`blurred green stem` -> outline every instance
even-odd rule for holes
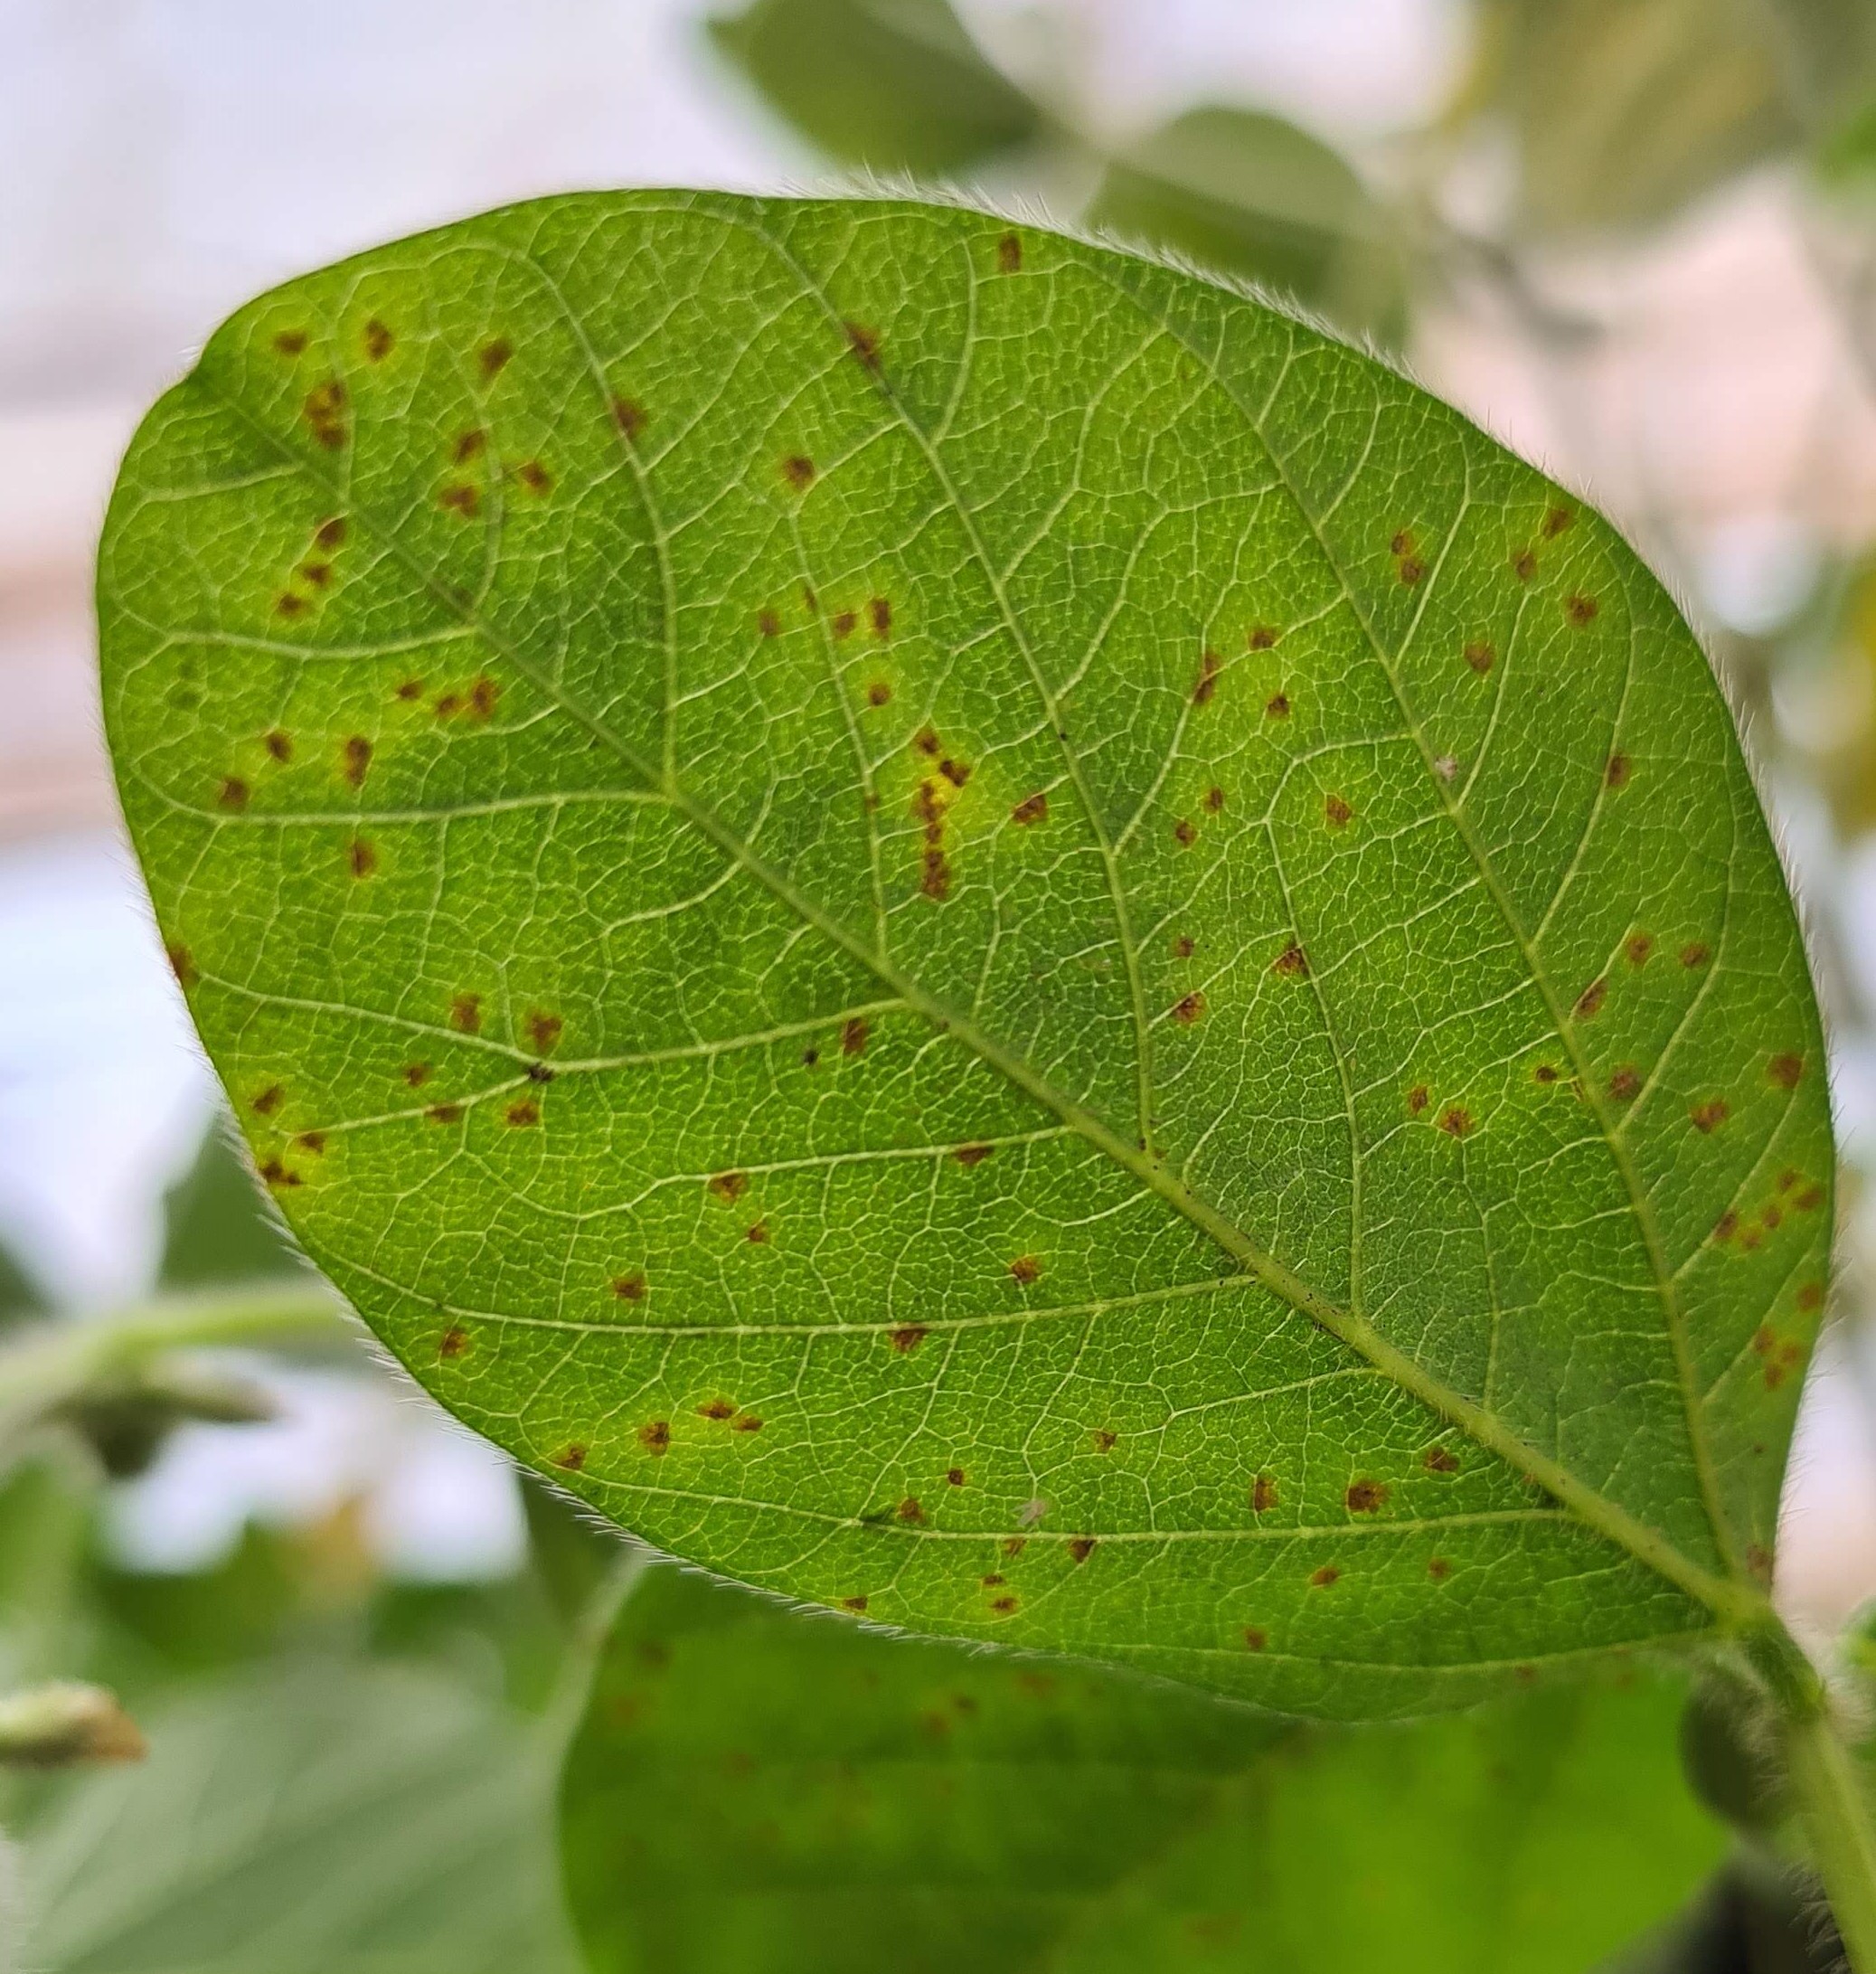
[[[183,1297],[161,1299],[95,1318],[58,1319],[39,1326],[0,1351],[0,1442],[73,1397],[172,1350],[206,1347],[274,1346],[335,1340],[354,1334],[337,1296],[325,1285],[310,1280],[304,1284],[269,1282]]]
[[[1787,1714],[1787,1748],[1790,1773],[1818,1872],[1850,1965],[1856,1974],[1876,1974],[1876,1831],[1872,1829],[1861,1777],[1820,1694],[1814,1704]]]

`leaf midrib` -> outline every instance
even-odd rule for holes
[[[433,600],[542,695],[604,745],[651,790],[662,790],[675,810],[801,918],[873,975],[941,1034],[951,1035],[1209,1237],[1277,1297],[1361,1355],[1395,1384],[1567,1506],[1582,1523],[1732,1626],[1757,1627],[1771,1614],[1769,1601],[1750,1582],[1714,1574],[1650,1526],[1510,1431],[1495,1415],[1433,1376],[1389,1341],[1366,1318],[1336,1305],[1259,1245],[1227,1216],[1087,1108],[1057,1090],[1023,1059],[904,974],[768,864],[708,807],[649,763],[605,719],[572,698],[455,590],[419,562],[397,532],[198,367],[187,381],[229,411],[282,460],[346,506]],[[604,407],[610,403],[606,376],[581,325],[548,272],[530,257],[478,241],[475,249],[521,262],[541,279],[581,349]],[[622,433],[617,441],[645,507],[665,594],[671,583],[668,543],[640,460]],[[806,279],[768,237],[740,221],[724,220],[754,234]],[[666,642],[675,634],[667,612]]]

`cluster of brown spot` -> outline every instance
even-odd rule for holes
[[[951,1466],[946,1470],[945,1478],[947,1485],[954,1487],[961,1487],[966,1484],[966,1477],[965,1470],[959,1466]]]
[[[1047,794],[1040,791],[1024,798],[1011,809],[1011,820],[1016,826],[1028,827],[1045,820],[1048,813]]]
[[[662,1457],[669,1449],[671,1435],[669,1421],[660,1419],[649,1421],[638,1428],[636,1437],[641,1447],[653,1457]]]
[[[853,633],[857,624],[857,614],[851,610],[844,610],[836,614],[831,620],[831,628],[836,640],[844,640]]]
[[[713,1197],[726,1204],[733,1204],[742,1196],[749,1187],[749,1175],[740,1170],[726,1170],[712,1176],[707,1183],[707,1190]]]
[[[529,1009],[524,1021],[524,1028],[532,1045],[540,1053],[547,1053],[556,1046],[563,1031],[563,1020],[559,1015],[537,1008]]]
[[[465,992],[455,995],[451,1000],[448,1016],[448,1025],[461,1034],[478,1034],[483,1025],[482,998],[479,994]]]
[[[996,265],[999,272],[1008,274],[1019,271],[1023,264],[1023,246],[1019,236],[1013,232],[1006,232],[998,239],[996,249]]]
[[[1195,990],[1183,996],[1173,1008],[1173,1019],[1188,1027],[1197,1023],[1205,1013],[1206,1002],[1203,993]]]
[[[1345,827],[1352,817],[1353,811],[1351,806],[1341,795],[1332,792],[1325,797],[1324,807],[1325,821],[1330,827],[1339,829]]]
[[[641,1270],[633,1270],[613,1278],[610,1283],[611,1293],[617,1299],[636,1304],[644,1301],[647,1291],[646,1278]]]
[[[1386,1504],[1391,1490],[1383,1484],[1371,1478],[1358,1478],[1347,1488],[1344,1497],[1345,1507],[1351,1514],[1372,1514],[1379,1512]]]
[[[1807,1314],[1814,1313],[1822,1307],[1824,1298],[1823,1284],[1815,1280],[1804,1284],[1800,1287],[1795,1298],[1796,1306],[1800,1312]]]
[[[1197,677],[1191,694],[1193,704],[1196,706],[1207,705],[1214,696],[1218,678],[1222,668],[1222,660],[1215,651],[1208,648],[1203,651]]]
[[[1690,1118],[1695,1128],[1704,1135],[1710,1135],[1727,1120],[1730,1113],[1730,1106],[1724,1099],[1716,1097],[1702,1101],[1690,1110]]]
[[[438,505],[444,510],[466,520],[473,519],[479,515],[481,507],[481,493],[478,487],[468,482],[454,482],[446,485],[438,495]]]
[[[1040,1263],[1037,1258],[1032,1255],[1024,1254],[1015,1258],[1008,1264],[1007,1272],[1014,1281],[1023,1286],[1032,1285],[1038,1280],[1041,1270]]]
[[[1247,634],[1246,641],[1248,649],[1253,652],[1259,652],[1273,648],[1278,640],[1279,634],[1276,627],[1261,623],[1251,628]]]
[[[1268,1472],[1260,1472],[1255,1477],[1249,1490],[1249,1504],[1254,1513],[1262,1514],[1268,1512],[1277,1505],[1279,1497],[1277,1484],[1274,1476]]]
[[[1605,1002],[1607,992],[1607,980],[1604,978],[1598,977],[1583,990],[1574,1005],[1573,1014],[1579,1019],[1592,1018],[1598,1013]]]
[[[1291,941],[1272,963],[1272,970],[1285,978],[1304,978],[1309,977],[1310,968],[1306,955],[1300,944]]]
[[[841,1051],[844,1057],[855,1058],[864,1054],[870,1034],[870,1025],[864,1017],[854,1016],[849,1019],[843,1025],[840,1036]]]
[[[440,693],[435,703],[435,715],[439,720],[448,720],[459,716],[470,723],[486,723],[501,694],[501,686],[485,674],[479,674],[464,688]]]
[[[342,777],[354,790],[362,787],[366,778],[373,754],[372,743],[366,736],[354,734],[348,737],[343,742],[340,752],[340,765]]]
[[[344,445],[346,438],[345,414],[349,401],[346,385],[335,377],[324,381],[306,394],[303,405],[303,415],[316,442],[327,450],[338,450]]]
[[[613,397],[609,409],[614,424],[628,442],[635,441],[644,430],[648,420],[648,415],[641,404],[631,398],[620,395]]]
[[[780,470],[783,478],[790,487],[797,491],[805,490],[812,482],[815,476],[815,467],[811,458],[802,453],[787,456],[781,462]]]
[[[374,874],[379,866],[379,856],[375,845],[368,839],[354,836],[348,843],[346,848],[347,867],[354,879],[363,880]]]
[[[1804,1346],[1795,1339],[1779,1339],[1768,1327],[1761,1326],[1752,1339],[1752,1351],[1762,1360],[1762,1381],[1768,1391],[1777,1390],[1803,1360],[1805,1355]]]
[[[863,367],[872,372],[878,372],[880,339],[876,330],[853,321],[848,321],[843,326],[850,349]]]
[[[286,1166],[280,1158],[274,1157],[262,1160],[259,1168],[260,1176],[269,1186],[275,1189],[289,1189],[300,1186],[304,1182],[301,1175]]]
[[[1397,578],[1404,586],[1416,587],[1424,578],[1426,572],[1425,562],[1418,553],[1414,536],[1410,530],[1403,529],[1395,533],[1390,543],[1390,552],[1395,558]]]
[[[438,1345],[438,1355],[441,1360],[453,1361],[462,1356],[467,1350],[470,1340],[467,1331],[460,1324],[453,1324],[442,1333]]]
[[[894,1328],[888,1333],[888,1339],[894,1351],[901,1355],[910,1355],[917,1351],[929,1334],[927,1327],[920,1325],[908,1325]]]
[[[394,346],[395,339],[391,329],[381,319],[373,316],[364,326],[361,335],[362,345],[367,361],[375,364],[388,357]]]
[[[1491,643],[1483,639],[1467,642],[1463,654],[1465,662],[1475,674],[1482,677],[1490,673],[1495,661],[1495,650]]]
[[[920,779],[913,798],[913,813],[921,828],[920,892],[934,902],[944,902],[950,895],[954,876],[946,848],[946,817],[956,793],[968,777],[968,768],[947,759],[938,773]],[[936,738],[928,728],[916,743],[927,753],[936,751]],[[925,745],[926,734],[930,736],[931,746]]]
[[[773,609],[763,609],[758,612],[756,621],[759,635],[766,638],[772,638],[779,635],[781,628],[778,614]]]

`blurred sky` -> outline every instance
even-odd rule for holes
[[[210,1089],[118,835],[95,713],[88,591],[91,547],[116,461],[142,408],[184,369],[214,322],[261,287],[358,247],[502,201],[576,185],[677,183],[784,190],[823,179],[819,164],[708,51],[695,0],[330,0],[315,13],[242,0],[3,0],[0,69],[0,1224],[68,1301],[90,1304],[136,1292],[152,1263],[156,1191],[193,1147]],[[1604,254],[1550,271],[1613,326],[1592,358],[1560,364],[1485,310],[1424,318],[1412,355],[1427,381],[1594,498],[1673,567],[1697,614],[1757,629],[1800,598],[1824,548],[1876,535],[1876,417],[1819,286],[1789,190],[1774,173],[1711,200],[1645,254]],[[1027,83],[1071,95],[1097,136],[1116,141],[1198,99],[1274,106],[1384,165],[1390,135],[1430,117],[1454,84],[1467,43],[1462,0],[958,0],[985,44]],[[184,1563],[224,1540],[243,1501],[287,1516],[372,1477],[387,1554],[464,1560],[463,1530],[482,1531],[484,1563],[513,1554],[519,1529],[492,1459],[461,1439],[406,1443],[411,1426],[339,1421],[331,1393],[304,1388],[275,1436],[190,1435],[122,1515],[126,1541],[153,1560]],[[1841,1377],[1810,1405],[1803,1463],[1854,1506],[1819,1531],[1818,1554],[1854,1552],[1857,1582],[1876,1587],[1876,1477],[1866,1420]],[[1810,882],[1852,898],[1849,989],[1876,1007],[1876,855],[1842,862],[1804,789],[1774,789],[1786,838]],[[1876,1117],[1876,1072],[1848,1043],[1834,1064],[1846,1123],[1860,1142]],[[1490,157],[1475,190],[1490,206]]]

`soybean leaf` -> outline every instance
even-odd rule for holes
[[[1353,330],[1398,342],[1404,326],[1403,268],[1384,213],[1341,155],[1290,121],[1262,112],[1210,106],[1191,110],[1151,135],[1109,168],[1089,213],[1091,223],[1151,245],[1174,248],[1197,260],[1287,293]]]
[[[984,58],[947,0],[755,0],[742,14],[710,22],[712,37],[777,110],[815,145],[843,162],[881,170],[936,175],[966,171],[1036,137],[1042,124],[1037,106]]]
[[[956,208],[643,193],[565,197],[472,220],[290,284],[237,315],[146,421],[122,471],[99,559],[105,704],[126,812],[193,1015],[294,1232],[395,1352],[457,1414],[660,1548],[797,1598],[919,1630],[1098,1656],[1307,1713],[1366,1715],[1469,1702],[1525,1667],[1763,1621],[1779,1478],[1827,1267],[1834,1162],[1816,1014],[1791,904],[1720,693],[1664,592],[1598,516],[1383,365],[1195,276]]]
[[[551,1774],[543,1743],[458,1683],[413,1669],[315,1664],[222,1683],[148,1719],[149,1755],[139,1767],[78,1780],[27,1834],[22,1873],[31,1964],[52,1974],[571,1974],[577,1962],[560,1908],[546,1809]]]
[[[1279,1729],[1260,1716],[1121,1674],[1040,1666],[810,1623],[668,1568],[647,1573],[616,1626],[561,1783],[561,1846],[571,1911],[592,1972],[904,1969],[910,1974],[1047,1968],[1058,1974],[1138,1968],[1408,1974],[1576,1974],[1674,1912],[1725,1853],[1726,1833],[1688,1794],[1675,1758],[1676,1685],[1579,1682],[1501,1703],[1483,1714],[1381,1730]]]
[[[1522,211],[1528,224],[1545,231],[1644,225],[1668,219],[1692,200],[1796,141],[1802,121],[1792,90],[1792,52],[1772,7],[1706,0],[1493,0],[1484,17],[1486,39],[1485,94],[1509,118],[1519,162]]]

